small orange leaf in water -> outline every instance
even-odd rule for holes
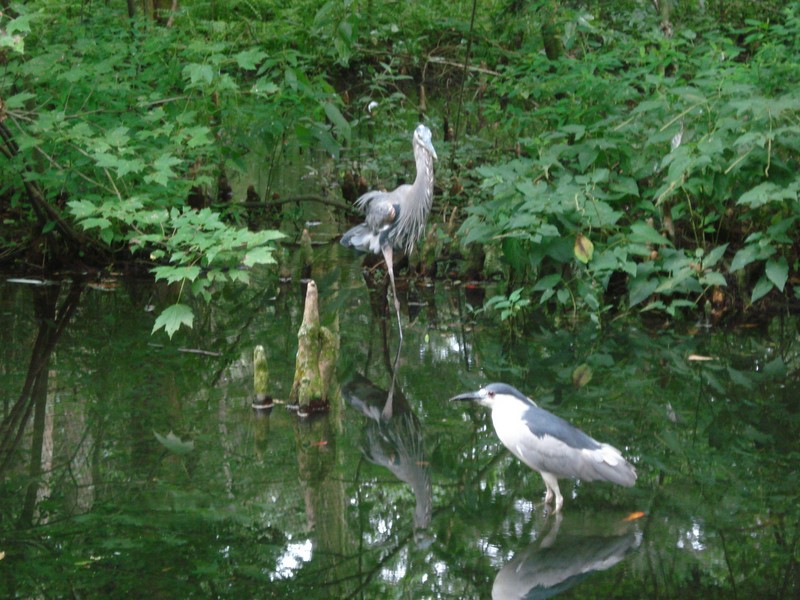
[[[324,441],[314,442],[310,444],[313,446],[326,446],[328,443],[328,441],[326,441],[322,440]]]
[[[642,512],[631,512],[627,517],[623,519],[624,522],[628,522],[636,520],[645,516],[646,513]]]

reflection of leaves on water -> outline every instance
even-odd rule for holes
[[[194,448],[194,441],[184,441],[179,438],[171,431],[165,436],[163,436],[153,430],[153,432],[156,438],[166,449],[175,454],[182,455],[190,453]]]

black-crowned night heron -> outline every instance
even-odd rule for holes
[[[637,477],[635,468],[627,462],[616,448],[595,440],[563,419],[537,406],[534,402],[512,386],[502,383],[492,383],[476,391],[456,396],[450,400],[472,400],[491,409],[494,428],[502,443],[521,461],[541,474],[547,489],[545,503],[555,499],[555,512],[560,512],[564,499],[559,491],[558,478],[569,477],[587,481],[598,480],[606,481],[627,487],[633,486]]]
[[[356,207],[365,213],[365,222],[348,230],[341,239],[342,245],[364,252],[383,253],[390,280],[401,340],[403,331],[400,322],[400,304],[396,292],[393,269],[393,250],[398,249],[410,254],[415,244],[423,235],[432,203],[434,179],[433,162],[437,156],[431,141],[431,130],[421,123],[414,131],[412,141],[416,165],[416,177],[413,184],[402,185],[391,191],[371,191],[358,198],[355,203]]]

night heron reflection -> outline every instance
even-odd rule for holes
[[[505,600],[543,598],[550,598],[563,593],[583,582],[594,573],[609,570],[621,562],[641,544],[642,534],[629,523],[621,523],[611,526],[607,523],[596,524],[599,515],[593,513],[591,527],[572,524],[559,534],[560,514],[554,520],[551,530],[520,552],[498,572],[493,583],[492,600]]]
[[[431,141],[431,130],[420,123],[413,133],[412,142],[416,165],[416,177],[413,184],[402,185],[391,191],[371,191],[358,198],[355,203],[356,207],[365,213],[365,222],[350,229],[342,237],[341,244],[360,251],[383,255],[390,281],[398,323],[399,335],[402,340],[402,327],[400,323],[400,305],[396,290],[393,269],[393,250],[397,249],[410,254],[415,244],[423,235],[432,203],[434,179],[433,162],[437,156]]]
[[[512,386],[502,383],[492,383],[476,391],[456,396],[450,400],[471,400],[491,409],[494,428],[502,443],[521,461],[541,474],[547,489],[545,503],[555,500],[555,512],[560,512],[564,499],[559,491],[558,478],[569,477],[587,481],[601,480],[627,487],[634,486],[637,476],[635,468],[627,462],[616,448],[595,440],[563,419],[537,406],[534,402]]]

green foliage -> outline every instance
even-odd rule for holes
[[[302,0],[283,6],[268,0],[182,3],[169,28],[127,18],[122,4],[74,12],[74,6],[41,0],[16,7],[17,18],[0,20],[0,49],[6,62],[0,89],[16,154],[0,165],[3,185],[0,195],[47,233],[65,230],[54,214],[43,217],[29,208],[20,178],[42,189],[47,202],[119,258],[131,252],[158,263],[160,277],[207,297],[214,281],[243,278],[232,266],[270,261],[275,236],[249,238],[212,214],[187,215],[187,198],[199,190],[213,197],[218,174],[242,169],[255,146],[277,166],[287,143],[319,149],[382,175],[377,185],[391,185],[394,175],[407,175],[396,132],[408,130],[423,112],[434,128],[459,123],[457,147],[443,143],[436,178],[458,177],[467,194],[437,196],[446,206],[470,198],[469,216],[459,231],[463,243],[497,244],[515,288],[523,286],[554,310],[586,310],[595,320],[611,307],[665,310],[673,315],[705,303],[711,289],[731,284],[751,302],[792,289],[797,229],[798,72],[800,19],[796,5],[732,3],[679,3],[670,15],[673,36],[665,35],[658,12],[642,2],[575,4],[484,2],[472,26],[468,2],[386,3]],[[544,33],[561,47],[561,57],[551,61],[542,50]],[[470,71],[462,69],[468,39],[472,42]],[[378,111],[363,110],[374,100]]]
[[[189,210],[188,199],[192,194],[214,195],[218,172],[238,170],[258,139],[268,153],[276,156],[290,134],[302,144],[322,146],[334,156],[351,133],[328,83],[309,73],[304,57],[293,51],[268,52],[253,40],[230,40],[202,22],[181,21],[183,27],[162,28],[140,21],[129,22],[124,13],[97,6],[85,15],[79,26],[52,3],[40,2],[18,7],[22,15],[5,24],[0,45],[11,47],[18,53],[7,54],[0,89],[7,113],[7,143],[16,152],[0,165],[3,183],[1,194],[10,198],[15,210],[29,211],[25,197],[17,192],[23,178],[40,189],[46,202],[61,209],[91,237],[121,259],[132,253],[151,261],[156,278],[178,283],[181,289],[208,299],[217,280],[247,281],[247,273],[235,267],[273,262],[274,242],[282,236],[276,231],[253,232],[236,228],[215,209]],[[192,323],[188,306],[177,318],[163,316],[159,323],[171,334],[175,325]],[[43,224],[46,234],[56,223]]]
[[[507,297],[501,296],[495,296],[491,298],[485,303],[484,308],[487,312],[496,311],[500,312],[500,321],[508,321],[513,320],[519,316],[524,308],[530,304],[530,300],[522,297],[523,288],[519,288],[511,292]]]
[[[579,55],[551,62],[539,53],[525,64],[511,63],[498,80],[498,94],[508,99],[498,133],[520,143],[523,156],[478,168],[484,200],[468,208],[469,216],[460,231],[464,243],[500,243],[509,270],[514,276],[535,277],[547,283],[533,288],[545,302],[554,296],[554,285],[572,290],[558,299],[561,306],[571,305],[573,295],[591,314],[603,308],[612,275],[623,274],[628,292],[627,305],[676,313],[699,304],[713,286],[726,286],[729,274],[745,268],[759,279],[749,298],[753,303],[773,289],[785,290],[800,213],[797,150],[800,146],[798,78],[800,11],[796,5],[784,11],[783,20],[775,24],[751,21],[736,38],[704,25],[702,32],[680,28],[672,39],[638,21],[623,30],[604,29],[597,23],[572,32],[581,40]],[[593,254],[582,241],[591,239]]]

